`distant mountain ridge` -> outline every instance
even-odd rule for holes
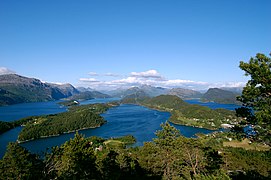
[[[65,98],[73,94],[79,93],[79,91],[75,89],[72,85],[68,84],[62,85],[53,84],[49,83],[44,83],[39,80],[34,78],[30,78],[22,76],[15,74],[7,74],[3,75],[0,75],[0,105],[8,105],[27,102],[36,102],[56,100],[63,98]]]
[[[166,93],[169,95],[175,95],[182,99],[190,99],[201,98],[203,94],[197,91],[187,89],[181,88],[174,88],[168,91],[170,92]]]
[[[6,74],[4,75],[0,75],[0,105],[8,105],[20,103],[31,102],[37,102],[57,100],[65,98],[71,99],[82,100],[86,100],[96,98],[108,98],[111,96],[93,90],[89,88],[81,88],[80,91],[70,84],[68,83],[64,84],[44,83],[39,80],[40,79],[26,77],[15,74]]]
[[[97,91],[83,91],[85,92],[81,92],[77,94],[75,94],[67,98],[69,100],[88,100],[96,98],[110,98],[111,96],[102,93]]]
[[[239,94],[234,92],[221,89],[217,88],[210,88],[201,98],[202,101],[213,102],[227,104],[238,104],[241,103],[237,101],[236,98]]]

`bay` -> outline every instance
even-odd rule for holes
[[[170,113],[166,112],[163,112],[136,105],[131,105],[123,104],[121,105],[110,109],[102,115],[107,121],[107,123],[99,128],[80,130],[79,133],[82,133],[86,137],[93,136],[97,136],[105,138],[117,137],[127,135],[133,135],[137,140],[135,146],[141,146],[144,142],[151,141],[155,136],[155,132],[161,128],[160,125],[170,118]],[[18,119],[32,115],[37,115],[57,113],[66,111],[67,109],[57,104],[57,100],[53,102],[33,103],[20,104],[16,105],[3,107],[0,108],[0,117],[4,120],[9,121]],[[21,145],[34,153],[42,155],[48,148],[62,144],[69,139],[74,137],[74,133],[69,133],[58,136],[40,139],[23,143]],[[0,158],[2,158],[6,149],[8,142],[16,141],[19,133],[23,127],[18,127],[0,135]],[[186,137],[194,137],[198,133],[208,134],[214,131],[206,129],[172,124],[174,126]],[[118,98],[108,98],[106,99],[95,99],[79,102],[83,104],[104,103],[119,100]],[[221,107],[222,104],[211,103],[211,107]],[[224,107],[232,108],[234,106],[222,105]],[[196,103],[198,101],[192,101],[192,103]],[[208,103],[203,104],[208,106]]]

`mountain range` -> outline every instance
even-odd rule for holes
[[[86,100],[96,98],[101,98],[116,97],[130,99],[135,99],[135,100],[148,97],[155,97],[161,95],[175,95],[184,100],[187,99],[194,99],[196,98],[206,102],[211,102],[235,104],[239,102],[236,101],[236,96],[240,94],[236,92],[239,89],[234,89],[231,91],[225,89],[211,88],[205,93],[200,92],[188,89],[178,88],[169,89],[160,87],[156,87],[148,85],[143,85],[139,87],[133,87],[126,89],[118,89],[110,91],[103,91],[99,92],[91,88],[80,87],[76,88],[70,84],[62,84],[44,83],[39,80],[34,78],[30,78],[22,76],[15,74],[6,74],[4,75],[0,75],[0,105],[8,105],[27,102],[32,102],[49,101],[62,99],[75,100]]]
[[[33,102],[49,101],[72,97],[70,98],[75,99],[86,99],[99,98],[110,97],[107,95],[103,94],[96,91],[86,91],[82,92],[80,91],[70,84],[62,84],[44,83],[39,80],[34,78],[30,78],[22,76],[15,74],[6,74],[4,75],[0,75],[0,105],[8,105],[20,103]]]

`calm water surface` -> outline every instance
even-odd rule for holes
[[[102,115],[108,122],[104,125],[95,129],[90,129],[79,131],[87,137],[92,136],[99,136],[104,138],[117,137],[127,135],[133,135],[137,140],[136,145],[143,145],[143,142],[150,141],[155,137],[154,132],[160,129],[160,124],[169,119],[170,113],[150,109],[145,107],[134,105],[128,105],[124,104],[110,109]],[[31,103],[21,104],[3,107],[0,107],[0,117],[2,120],[9,121],[19,119],[31,115],[37,115],[57,113],[66,111],[67,109],[60,106],[55,102],[45,102],[41,103]],[[34,153],[42,154],[46,149],[54,146],[63,144],[66,141],[74,137],[74,133],[67,134],[64,134],[60,136],[36,140],[23,143],[21,145]],[[18,127],[0,135],[0,159],[4,154],[8,142],[16,141],[18,135],[22,128],[23,127]],[[178,129],[179,129],[184,136],[188,137],[192,137],[197,133],[202,133],[206,134],[214,131],[201,128],[189,127],[190,126],[173,125]],[[107,99],[95,99],[81,102],[81,104],[103,103],[120,100],[116,98],[109,98]],[[224,105],[229,109],[233,108],[232,106]],[[222,108],[220,104],[217,104],[217,108]],[[196,100],[191,102],[196,104]],[[211,108],[215,108],[213,103]],[[206,105],[209,103],[203,103]]]
[[[212,109],[224,108],[225,109],[231,110],[235,110],[235,109],[240,107],[239,105],[233,104],[220,104],[213,102],[202,102],[198,99],[193,99],[189,100],[184,100],[187,102],[191,104],[197,104],[202,106],[206,106]]]

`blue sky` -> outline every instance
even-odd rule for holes
[[[202,1],[192,0],[84,0],[77,1],[70,0],[1,0],[0,5],[0,74],[12,72],[29,77],[34,77],[49,82],[69,82],[76,86],[87,86],[97,88],[115,88],[121,86],[128,86],[144,84],[167,87],[186,87],[194,89],[204,89],[215,86],[243,86],[247,79],[238,67],[240,60],[248,61],[251,56],[255,56],[259,52],[269,54],[271,50],[271,20],[271,0],[229,0],[225,1],[209,0]]]

